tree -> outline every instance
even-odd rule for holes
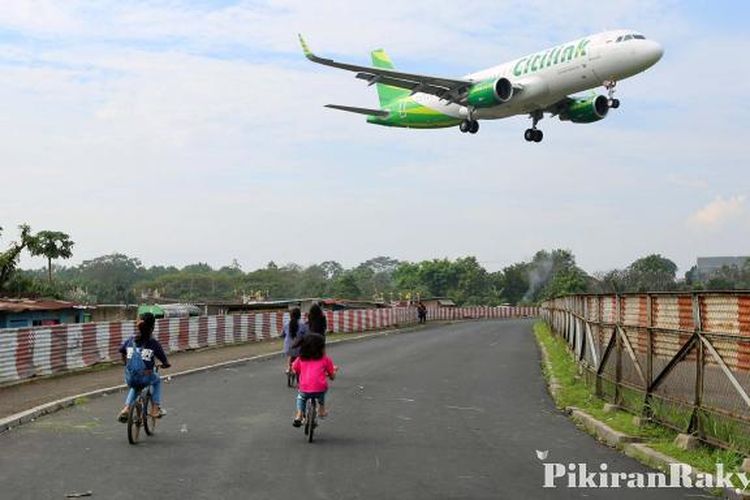
[[[423,282],[420,275],[421,264],[406,262],[401,262],[393,274],[393,279],[396,290],[401,295],[408,295],[412,297],[417,295],[424,296],[428,295],[429,291],[427,287]]]
[[[5,288],[6,292],[15,297],[34,298],[44,297],[48,298],[65,299],[71,291],[67,289],[66,283],[63,283],[59,280],[52,282],[48,281],[46,274],[46,270],[37,271],[17,270],[6,283]]]
[[[512,304],[516,304],[522,301],[528,290],[530,285],[529,280],[529,263],[516,263],[503,269],[497,279],[501,294],[504,300]]]
[[[367,268],[371,269],[374,273],[378,273],[382,272],[391,273],[397,268],[400,262],[396,259],[390,257],[382,256],[377,256],[379,257],[372,258],[360,264],[358,267]]]
[[[446,259],[437,259],[415,263],[400,263],[392,275],[396,290],[403,294],[407,294],[413,297],[417,295],[433,297],[450,297],[458,304],[483,304],[499,302],[498,288],[493,279],[479,263],[474,256],[460,258],[453,261]]]
[[[328,274],[322,265],[312,265],[299,272],[298,277],[295,281],[295,285],[293,295],[298,298],[309,297],[322,297],[328,294],[330,289]]]
[[[696,265],[693,265],[684,275],[685,280],[685,284],[694,289],[702,289],[702,284],[699,278],[698,269]]]
[[[625,291],[626,284],[625,281],[625,273],[623,270],[615,269],[610,271],[595,274],[595,291],[601,293],[620,293]]]
[[[574,266],[556,273],[550,282],[545,287],[541,299],[545,300],[569,294],[583,293],[588,290],[588,277],[584,271]]]
[[[337,297],[348,299],[356,299],[361,298],[362,293],[359,287],[358,288],[356,277],[352,271],[348,271],[339,276],[334,283],[333,290]]]
[[[131,258],[123,254],[116,253],[85,261],[73,271],[74,280],[79,286],[88,290],[98,303],[131,303],[135,301],[134,284],[142,278],[145,272],[140,260],[136,258]]]
[[[11,243],[9,249],[4,252],[0,253],[0,290],[4,289],[5,285],[16,270],[21,252],[31,243],[32,239],[30,226],[23,224],[19,226],[20,233],[20,241]],[[0,235],[2,231],[2,227],[0,227]]]
[[[331,280],[336,278],[339,275],[344,272],[343,266],[339,263],[335,261],[324,261],[319,265],[325,274],[327,280]]]
[[[653,254],[634,261],[625,271],[625,282],[627,291],[636,292],[661,291],[672,290],[676,288],[675,277],[676,279],[677,266],[673,261],[658,254]]]
[[[52,259],[68,259],[72,257],[72,248],[75,244],[66,233],[55,231],[41,231],[33,236],[29,243],[29,251],[34,256],[43,256],[47,258],[48,262],[48,281],[52,282]]]
[[[584,271],[577,267],[573,253],[566,249],[555,249],[551,251],[541,250],[535,254],[528,266],[529,289],[523,297],[524,301],[537,303],[540,299],[552,297],[554,293],[564,294],[579,291],[578,281],[582,276],[588,282],[588,277]],[[559,274],[563,276],[553,285],[553,290],[546,290]],[[569,291],[563,284],[571,285]]]
[[[209,273],[213,271],[213,268],[209,264],[200,262],[196,264],[191,264],[184,267],[182,269],[183,272],[192,273]]]

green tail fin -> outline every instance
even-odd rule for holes
[[[381,107],[385,107],[393,102],[410,94],[409,90],[403,89],[388,85],[377,83],[376,86],[378,93]],[[387,69],[394,69],[394,66],[390,58],[383,49],[378,49],[371,52],[373,65],[378,68]]]

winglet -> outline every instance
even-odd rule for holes
[[[313,59],[314,55],[310,50],[306,42],[300,33],[299,35],[298,33],[299,40],[305,57],[311,60]]]

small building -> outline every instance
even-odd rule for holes
[[[703,279],[709,278],[711,277],[724,266],[731,267],[735,267],[742,269],[745,264],[750,257],[744,256],[719,256],[717,257],[698,257],[696,265],[696,274],[698,278]]]
[[[91,320],[91,314],[89,308],[64,301],[44,299],[19,299],[1,298],[0,303],[0,328],[21,328],[87,322]]]
[[[252,312],[286,311],[294,307],[300,307],[300,300],[276,300],[272,301],[254,301],[243,303],[213,302],[202,305],[201,306],[205,315],[222,315],[245,314]]]
[[[437,308],[456,307],[455,303],[452,299],[444,297],[436,297],[434,298],[423,299],[422,302],[428,309]]]
[[[314,302],[318,302],[323,309],[334,311],[352,309],[371,309],[386,308],[391,307],[387,303],[367,300],[335,299],[303,299],[303,310],[309,310],[309,308]]]
[[[128,304],[97,304],[96,307],[91,310],[91,320],[95,322],[104,322],[127,321],[136,319],[138,308],[136,305]]]
[[[445,297],[432,297],[430,298],[418,298],[394,302],[393,305],[397,307],[416,306],[420,301],[429,309],[452,307],[456,307],[455,303],[452,299]]]
[[[166,318],[181,317],[201,316],[203,312],[201,308],[196,305],[190,304],[176,304],[164,304],[142,305],[137,308],[137,317],[144,313],[152,313],[156,319]]]
[[[252,312],[260,312],[287,311],[295,307],[299,307],[303,313],[307,312],[313,304],[318,303],[325,310],[335,311],[349,309],[373,309],[378,308],[391,307],[386,303],[363,300],[335,299],[325,298],[301,298],[299,299],[289,299],[273,300],[253,301],[242,303],[211,303],[204,305],[206,315],[246,314]]]

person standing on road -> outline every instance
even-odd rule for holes
[[[286,373],[290,373],[292,364],[299,354],[299,348],[301,340],[309,331],[307,325],[301,321],[301,313],[300,308],[296,307],[290,311],[290,321],[285,324],[282,331],[283,345],[283,350],[286,355]]]
[[[419,322],[420,324],[425,323],[426,323],[427,311],[426,307],[421,300],[418,304],[417,309]]]
[[[130,406],[134,404],[136,397],[136,386],[151,385],[153,389],[152,395],[153,403],[151,414],[154,418],[160,418],[166,413],[160,408],[161,398],[161,378],[154,370],[155,358],[159,360],[164,368],[171,367],[160,343],[152,337],[155,326],[155,317],[151,312],[142,313],[136,324],[136,333],[121,344],[119,351],[126,366],[126,382],[129,387],[125,405],[118,417],[119,422],[127,423]],[[137,382],[128,379],[129,362],[133,356],[140,356],[143,370]]]
[[[327,330],[327,319],[320,305],[316,303],[310,307],[307,320],[307,324],[309,332],[318,334],[325,337]]]

